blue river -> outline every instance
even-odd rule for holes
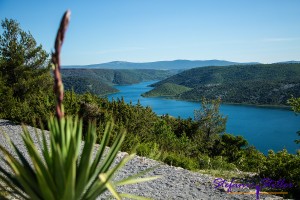
[[[249,144],[254,146],[263,153],[267,154],[268,150],[271,149],[278,151],[286,148],[291,153],[296,153],[296,150],[300,148],[294,141],[295,139],[299,139],[299,137],[296,133],[300,128],[300,116],[298,116],[292,111],[285,109],[277,108],[237,105],[232,105],[222,104],[220,110],[223,115],[228,117],[226,129],[226,132],[231,134],[243,136],[249,143]],[[194,109],[200,109],[200,103],[160,98],[161,97],[151,98],[145,98],[140,95],[152,89],[147,86],[157,81],[149,81],[147,82],[142,82],[137,84],[120,86],[115,86],[120,92],[108,95],[109,99],[115,99],[123,97],[128,104],[130,101],[135,105],[140,99],[140,103],[144,106],[150,106],[155,113],[159,115],[165,114],[167,113],[175,117],[179,116],[182,118],[194,117]]]

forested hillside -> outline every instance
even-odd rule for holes
[[[166,83],[171,83],[191,88],[193,89],[173,96],[176,98],[186,100],[199,100],[203,97],[214,99],[220,97],[224,103],[258,104],[263,105],[287,105],[287,100],[291,98],[292,95],[296,96],[300,96],[300,64],[276,63],[278,64],[265,64],[241,66],[242,65],[223,67],[210,67],[196,68],[182,72],[157,83],[151,86],[157,87]],[[164,96],[161,94],[157,96]]]
[[[174,72],[166,70],[158,70],[136,69],[63,69],[62,74],[64,82],[64,86],[66,90],[73,90],[77,93],[81,94],[86,92],[90,92],[94,94],[101,95],[117,92],[118,90],[112,87],[115,84],[121,85],[138,83],[138,82],[150,80],[161,80],[166,78],[174,74]]]
[[[143,94],[142,95],[142,96],[147,97],[154,96],[158,96],[171,97],[175,96],[179,94],[181,94],[190,90],[192,89],[184,86],[183,86],[171,83],[165,83],[161,85],[160,85],[152,90]]]

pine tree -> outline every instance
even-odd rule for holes
[[[48,60],[48,55],[46,51],[42,49],[42,46],[37,44],[35,40],[31,34],[26,32],[21,29],[19,23],[11,19],[4,19],[1,24],[3,30],[0,36],[0,73],[2,85],[0,90],[2,90],[0,97],[0,108],[1,117],[17,121],[32,122],[32,118],[42,118],[42,116],[48,114],[53,101],[52,86],[53,85],[52,78],[50,74],[50,63]]]
[[[293,110],[298,116],[300,112],[300,97],[297,98],[293,97],[292,98],[288,100],[288,102],[292,107]],[[295,143],[300,144],[300,139],[296,139],[298,140],[295,140]],[[297,133],[300,137],[300,131],[297,131]]]
[[[194,114],[195,122],[196,120],[199,124],[200,135],[196,135],[195,138],[202,139],[204,143],[205,141],[206,148],[212,148],[213,145],[216,140],[219,139],[219,135],[225,132],[226,127],[227,117],[223,117],[221,113],[220,115],[219,108],[221,103],[221,99],[212,100],[210,101],[204,98],[203,97],[201,104],[201,108],[198,110],[194,110]]]

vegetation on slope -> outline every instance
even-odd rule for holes
[[[160,85],[152,90],[143,94],[142,95],[142,96],[147,97],[163,96],[166,97],[175,96],[188,91],[192,89],[184,86],[183,86],[171,83],[166,83],[161,85]]]
[[[262,105],[287,105],[287,100],[293,95],[300,96],[300,64],[294,64],[278,63],[265,65],[261,64],[257,65],[218,67],[212,67],[196,68],[182,72],[157,83],[154,84],[155,87],[167,83],[172,83],[192,88],[194,89],[176,95],[175,97],[179,99],[197,101],[204,97],[211,99],[221,98],[222,102],[229,103],[259,104]]]
[[[32,121],[32,119],[36,119],[38,124],[40,118],[44,124],[46,121],[46,117],[54,108],[53,103],[54,99],[53,90],[53,80],[50,74],[50,66],[47,60],[48,56],[47,52],[43,50],[41,45],[38,45],[32,35],[20,29],[19,24],[13,20],[6,19],[2,21],[1,25],[3,29],[2,35],[0,35],[0,117],[9,119],[15,121]]]
[[[103,95],[119,91],[111,85],[116,84],[121,85],[138,83],[138,82],[150,80],[161,80],[170,76],[175,73],[171,71],[161,70],[133,69],[63,69],[62,72],[64,84],[66,90],[73,90],[77,93],[81,94],[87,92],[98,95]]]
[[[63,82],[64,80],[64,89],[68,91],[73,90],[77,93],[79,94],[83,94],[87,92],[98,95],[105,95],[105,94],[118,92],[118,90],[111,86],[105,83],[93,78],[79,77],[70,76],[68,77],[64,77]]]

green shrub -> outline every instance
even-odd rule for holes
[[[207,155],[200,155],[198,159],[200,169],[206,169],[223,170],[235,170],[237,169],[235,165],[232,163],[228,163],[225,158],[221,156],[217,156],[213,158],[212,158]]]
[[[262,153],[258,151],[255,147],[251,146],[245,149],[241,151],[240,150],[240,155],[241,155],[238,160],[234,162],[237,165],[240,170],[248,172],[254,172],[259,173],[262,168],[264,167],[266,159],[266,156]]]
[[[165,162],[167,164],[178,167],[181,167],[185,169],[194,170],[199,168],[199,166],[197,160],[193,158],[187,157],[181,154],[170,152],[172,153],[168,153],[164,152],[163,158],[163,162]]]
[[[202,155],[198,156],[199,169],[211,169],[212,167],[211,162],[211,158],[207,155],[203,154],[205,155]]]
[[[294,199],[300,198],[300,154],[299,150],[296,155],[292,154],[289,154],[287,150],[283,148],[283,150],[276,153],[274,151],[270,150],[266,159],[264,163],[264,165],[259,174],[262,177],[266,177],[275,180],[285,179],[287,183],[288,182],[292,183],[297,187],[295,187],[290,190],[289,191]]]
[[[137,146],[136,151],[137,154],[141,156],[147,157],[152,159],[159,160],[162,154],[157,143],[153,142],[154,143],[150,142],[146,143],[141,143]]]
[[[214,157],[211,161],[211,168],[213,169],[230,170],[235,170],[237,169],[235,165],[232,163],[227,162],[225,158],[221,156],[218,156]]]

